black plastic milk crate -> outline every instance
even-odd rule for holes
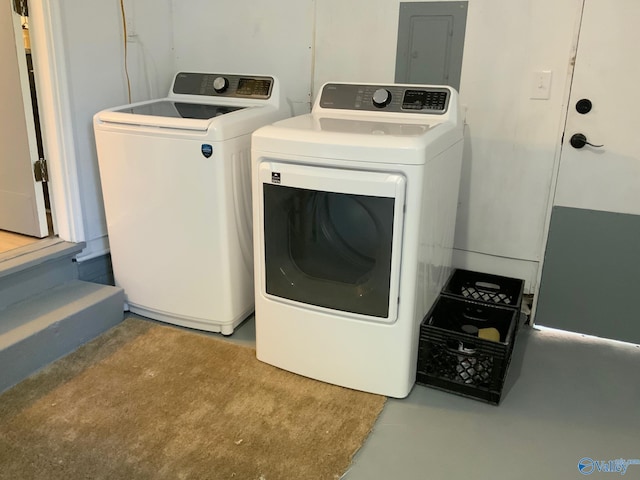
[[[436,388],[460,395],[485,401],[496,405],[500,402],[518,328],[519,312],[512,308],[499,307],[440,295],[420,325],[420,331],[416,383]],[[494,338],[497,330],[500,340],[483,338],[493,333]]]
[[[443,289],[442,294],[456,298],[475,301],[492,305],[514,308],[520,311],[524,287],[524,281],[520,279],[460,269],[455,269]]]

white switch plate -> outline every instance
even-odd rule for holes
[[[532,75],[531,92],[530,99],[541,99],[545,100],[550,98],[550,91],[552,76],[552,71],[548,70],[542,71],[534,71]]]

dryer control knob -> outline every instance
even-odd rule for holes
[[[375,91],[372,98],[373,105],[379,108],[383,108],[391,102],[392,96],[390,92],[387,89],[381,88]]]
[[[216,77],[214,80],[213,84],[214,90],[218,93],[222,93],[227,90],[227,89],[229,85],[228,79],[224,77]]]

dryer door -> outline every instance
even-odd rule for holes
[[[405,186],[405,177],[396,173],[358,171],[270,162],[261,162],[259,169],[261,218],[260,232],[262,263],[262,293],[284,301],[294,301],[307,307],[341,312],[354,317],[390,323],[396,320],[397,313]]]

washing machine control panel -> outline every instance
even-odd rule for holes
[[[195,95],[221,97],[251,98],[260,99],[267,99],[271,96],[274,80],[272,77],[260,76],[250,76],[230,74],[202,73],[181,72],[175,76],[172,91],[175,94]]]
[[[443,114],[447,112],[451,92],[449,88],[445,87],[393,85],[363,85],[330,83],[325,85],[322,91],[319,104],[323,108],[369,111],[377,111],[423,114]]]

